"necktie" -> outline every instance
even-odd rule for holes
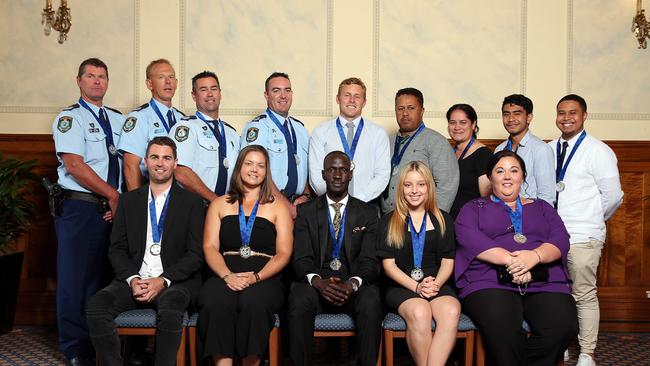
[[[354,123],[352,122],[347,122],[346,125],[347,129],[347,134],[346,138],[348,143],[348,146],[352,147],[352,143],[354,138]],[[354,177],[350,182],[348,188],[349,192],[353,192],[353,183]]]
[[[169,109],[167,113],[167,118],[168,124],[170,131],[173,126],[174,126],[176,122],[175,117],[172,110],[173,109]]]
[[[222,152],[222,148],[220,145],[219,152],[219,158],[218,177],[214,191],[217,196],[221,196],[225,194],[227,179],[227,172],[225,167],[223,163],[225,156]],[[225,143],[225,139],[220,134],[218,121],[212,121],[209,123],[213,124],[213,130],[217,135],[216,137],[220,144]]]
[[[560,171],[561,171],[563,167],[567,149],[568,147],[568,143],[569,142],[565,141],[562,144],[562,148],[560,154],[560,158],[558,162],[558,166],[556,168],[556,177],[559,177]],[[558,205],[559,193],[556,189],[556,199],[554,205],[557,210]]]
[[[340,234],[339,232],[341,224],[342,218],[340,210],[343,205],[342,203],[338,202],[337,203],[333,203],[330,205],[334,208],[335,214],[333,219],[333,223],[335,234],[336,232],[336,237],[338,238]]]
[[[117,156],[114,152],[115,152],[115,148],[112,129],[109,121],[105,111],[103,108],[100,108],[99,115],[99,121],[101,126],[104,131],[106,137],[105,141],[108,153],[109,161],[108,174],[107,179],[107,183],[117,190],[119,181],[119,164]]]
[[[292,149],[293,144],[292,139],[291,132],[291,128],[288,118],[284,121],[285,136],[287,147],[288,164],[287,169],[287,176],[288,178],[287,183],[283,191],[284,195],[289,198],[295,194],[297,190],[297,181],[298,177],[297,168],[296,157]]]

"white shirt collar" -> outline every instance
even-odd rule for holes
[[[338,202],[343,204],[342,208],[343,207],[347,205],[349,198],[349,194],[339,201]],[[326,198],[328,206],[331,207],[331,203],[332,204],[337,202],[333,201],[326,193]]]
[[[348,122],[348,121],[344,116],[340,115],[338,118],[340,121],[342,125],[342,127],[346,127],[346,125]],[[357,129],[357,126],[358,128],[360,122],[363,117],[361,116],[358,117],[351,121]]]

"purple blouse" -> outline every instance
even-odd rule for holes
[[[547,264],[549,275],[547,282],[529,282],[527,292],[549,292],[570,293],[570,286],[567,268],[567,255],[569,248],[569,235],[557,211],[543,200],[536,200],[523,206],[522,230],[527,239],[526,243],[520,244],[514,240],[514,232],[505,204],[494,202],[488,198],[479,198],[469,202],[463,206],[455,222],[456,237],[458,243],[455,260],[455,279],[462,298],[478,290],[496,288],[518,291],[518,286],[498,283],[495,265],[476,259],[477,255],[491,248],[500,247],[509,251],[522,250],[531,250],[546,242],[555,245],[561,252],[561,259]]]

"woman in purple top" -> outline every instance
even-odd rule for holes
[[[569,235],[558,213],[546,201],[525,199],[519,196],[521,185],[525,183],[526,172],[523,160],[512,151],[500,151],[489,161],[487,173],[492,187],[492,196],[471,200],[461,209],[455,224],[458,244],[455,261],[455,276],[464,310],[477,325],[483,337],[489,355],[497,365],[555,365],[561,358],[569,342],[576,337],[578,327],[575,303],[571,295],[566,262],[569,248]],[[525,319],[531,329],[529,338],[522,328],[522,323]]]

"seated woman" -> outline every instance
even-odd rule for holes
[[[235,165],[228,193],[218,198],[211,203],[206,216],[203,247],[206,260],[212,275],[204,284],[199,298],[200,314],[198,323],[199,351],[202,358],[211,357],[215,365],[232,365],[234,357],[242,358],[242,365],[258,365],[267,348],[269,334],[273,325],[273,314],[279,312],[284,302],[284,290],[279,274],[291,257],[293,237],[292,233],[293,225],[287,206],[273,198],[268,154],[265,149],[257,145],[251,145],[241,150]]]
[[[456,335],[460,312],[460,304],[453,289],[447,282],[453,272],[455,243],[453,222],[450,216],[437,208],[435,196],[435,186],[431,172],[425,164],[419,161],[412,161],[401,171],[396,191],[396,209],[382,217],[380,225],[382,231],[379,237],[383,238],[377,251],[382,260],[383,268],[389,280],[385,293],[385,300],[389,310],[398,312],[406,321],[406,338],[409,350],[417,365],[445,365],[456,340]],[[436,330],[433,336],[431,330],[431,319],[436,321]]]
[[[577,334],[577,319],[575,302],[570,294],[570,286],[566,264],[569,247],[569,235],[558,213],[546,201],[525,199],[519,196],[521,185],[525,184],[526,168],[522,158],[510,151],[500,151],[489,161],[487,174],[492,186],[492,196],[472,200],[462,208],[456,221],[456,232],[458,243],[455,266],[456,283],[459,288],[464,310],[480,329],[488,354],[496,364],[503,366],[516,365],[555,365],[561,358],[568,344]],[[529,338],[522,328],[522,324],[525,319],[532,330]]]
[[[455,143],[454,149],[457,156],[460,175],[459,188],[450,212],[451,216],[455,218],[464,204],[473,199],[488,195],[490,192],[490,184],[486,174],[486,168],[488,162],[492,156],[490,149],[477,140],[477,135],[479,131],[477,113],[471,105],[465,104],[455,104],[448,109],[446,116],[448,123],[448,134]]]

